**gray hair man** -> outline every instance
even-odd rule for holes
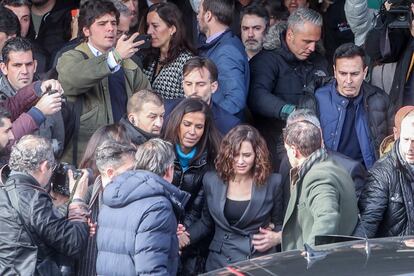
[[[12,246],[9,253],[3,250],[1,254],[6,257],[2,259],[0,267],[4,268],[8,263],[13,274],[32,275],[36,266],[19,266],[14,259],[10,260],[7,256],[23,255],[28,256],[30,249],[22,244],[31,244],[37,247],[37,267],[49,265],[48,269],[54,274],[59,273],[57,269],[60,265],[56,253],[71,257],[77,257],[83,248],[88,237],[88,227],[87,223],[88,215],[87,205],[82,201],[87,189],[87,175],[86,171],[80,178],[76,189],[73,194],[73,198],[68,207],[68,217],[60,215],[53,205],[52,200],[48,193],[50,189],[50,180],[56,164],[50,142],[44,138],[27,134],[12,149],[9,165],[12,172],[0,192],[0,230],[5,239],[1,239],[0,248],[6,248],[9,240],[23,246]],[[69,173],[69,185],[73,188],[75,180]],[[7,274],[6,270],[1,272]]]
[[[351,178],[347,172],[330,160],[326,151],[322,146],[322,137],[320,129],[309,121],[300,121],[288,125],[284,132],[285,146],[290,163],[293,168],[291,172],[291,195],[286,211],[282,233],[282,250],[303,249],[305,243],[315,246],[315,237],[322,235],[351,235],[357,223],[358,208],[354,189]]]
[[[249,107],[255,117],[256,126],[266,140],[270,150],[274,167],[278,168],[283,151],[282,130],[288,115],[294,111],[302,95],[302,90],[320,76],[327,76],[327,63],[324,57],[317,50],[317,44],[321,36],[322,16],[315,11],[305,8],[299,8],[289,16],[287,25],[279,24],[270,28],[264,42],[264,51],[259,52],[250,62],[251,76],[249,99]]]
[[[177,226],[177,218],[181,213],[190,196],[173,185],[169,183],[172,179],[173,173],[174,151],[171,143],[156,138],[149,140],[137,148],[135,169],[125,172],[112,179],[111,183],[106,186],[103,195],[103,206],[99,215],[99,234],[97,238],[98,251],[97,268],[97,273],[108,275],[118,274],[127,275],[155,274],[160,275],[176,275],[179,257],[178,251]]]

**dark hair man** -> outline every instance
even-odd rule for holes
[[[234,1],[230,0],[202,0],[200,4],[199,12],[197,17],[200,31],[206,35],[206,42],[199,49],[201,55],[210,58],[216,65],[218,69],[218,80],[219,86],[218,90],[213,96],[213,101],[226,111],[243,119],[243,114],[246,103],[250,75],[247,57],[243,46],[241,42],[232,32],[229,27],[232,22],[234,5]]]
[[[291,175],[291,193],[285,216],[282,232],[282,250],[303,249],[305,243],[315,246],[315,236],[322,235],[351,235],[357,223],[358,217],[357,202],[353,182],[349,175],[344,170],[329,159],[326,151],[322,146],[322,139],[320,129],[312,123],[307,121],[300,121],[287,126],[284,133],[285,148],[292,168]]]
[[[273,166],[277,169],[284,149],[281,134],[287,117],[296,107],[303,94],[302,90],[319,76],[326,76],[327,64],[323,56],[316,51],[318,42],[321,36],[322,16],[311,9],[300,8],[293,12],[289,17],[287,25],[276,25],[270,28],[264,42],[264,50],[260,52],[250,61],[251,77],[249,96],[249,106],[255,118],[255,125],[264,137],[269,147],[271,154]]]
[[[263,42],[267,29],[269,26],[269,16],[267,11],[265,7],[258,5],[255,4],[244,7],[241,13],[241,39],[245,47],[246,52],[248,56],[249,60],[261,50],[263,46]]]
[[[14,139],[14,137],[12,131],[12,123],[10,119],[12,114],[2,107],[0,107],[0,152],[4,150],[9,142]]]
[[[1,51],[6,41],[11,38],[20,35],[20,26],[19,21],[16,15],[10,10],[6,8],[2,7],[0,7],[0,51]],[[1,58],[0,56],[0,60],[1,62]]]
[[[0,274],[10,274],[28,275],[37,274],[42,275],[46,271],[52,275],[60,275],[60,264],[56,257],[59,253],[67,257],[76,257],[82,250],[88,237],[88,227],[87,223],[88,213],[87,206],[82,201],[87,189],[87,171],[81,177],[74,193],[74,197],[68,208],[68,217],[61,216],[53,205],[52,200],[48,193],[50,189],[50,179],[56,165],[51,144],[45,138],[29,135],[24,137],[13,147],[10,158],[9,165],[11,172],[10,176],[0,191],[0,229],[3,237],[0,241],[0,247],[5,248],[9,245],[10,251],[1,249],[0,268],[5,270]],[[30,252],[28,245],[37,246],[37,265],[21,267],[15,258],[16,254],[22,256],[29,256]],[[74,186],[73,174],[69,174],[70,187]],[[10,241],[17,242],[10,247]]]
[[[237,125],[240,124],[240,120],[235,116],[231,114],[222,108],[213,101],[212,97],[218,88],[218,71],[216,66],[210,59],[202,57],[193,57],[187,61],[183,68],[183,84],[184,96],[187,98],[199,98],[208,104],[212,111],[214,122],[219,131],[224,135]],[[182,99],[166,100],[166,121],[167,123],[169,115]]]
[[[28,40],[20,37],[8,39],[2,51],[3,62],[0,63],[0,67],[3,74],[0,78],[0,101],[4,101],[5,99],[16,95],[17,91],[34,82],[34,74],[36,70],[37,62],[33,57],[32,45]],[[63,120],[60,112],[60,108],[55,108],[54,104],[61,103],[61,97],[60,92],[50,96],[47,92],[34,107],[25,114],[33,119],[37,125],[35,130],[40,129],[35,133],[46,138],[54,140],[58,148],[57,157],[63,152],[64,136],[64,131]],[[29,132],[29,124],[25,126],[26,132],[22,134],[30,134],[34,131]],[[22,137],[16,133],[16,138]]]
[[[97,268],[97,275],[111,275],[115,274],[132,275],[154,274],[159,275],[176,275],[179,261],[177,231],[177,216],[181,215],[190,196],[170,183],[173,178],[175,154],[171,143],[156,138],[148,141],[138,147],[135,157],[136,161],[135,170],[127,171],[112,179],[111,185],[106,186],[103,195],[103,206],[99,215],[99,234],[97,238],[98,251]],[[106,158],[99,166],[104,165],[105,161],[110,162],[111,158]],[[108,150],[115,145],[105,145]],[[114,241],[108,244],[108,240]]]
[[[362,48],[352,43],[346,43],[337,48],[334,54],[334,73],[335,79],[315,91],[315,96],[322,128],[325,145],[329,150],[337,151],[349,157],[362,163],[365,167],[369,169],[379,157],[379,150],[381,142],[387,135],[392,133],[392,109],[390,106],[388,96],[384,91],[364,81],[368,68],[365,62],[365,54]]]
[[[127,106],[127,116],[120,119],[120,123],[124,125],[127,132],[132,142],[136,145],[142,144],[152,138],[157,137],[160,135],[164,120],[164,115],[165,111],[164,106],[164,101],[159,95],[152,91],[144,89],[137,92],[129,98]]]
[[[30,13],[31,3],[27,0],[2,0],[1,5],[11,10],[17,17],[19,21],[20,25],[20,36],[22,37],[26,37],[28,33],[30,24]]]
[[[400,135],[394,144],[391,151],[381,159],[377,161],[369,171],[367,182],[364,190],[359,201],[359,206],[361,217],[361,221],[356,229],[355,234],[362,237],[366,237],[370,238],[377,237],[402,236],[409,235],[414,232],[412,212],[413,197],[412,186],[412,170],[414,163],[414,110],[406,115],[402,121]]]
[[[133,42],[139,33],[133,34],[129,39],[124,35],[116,41],[117,26],[119,18],[119,13],[111,1],[103,1],[88,1],[81,7],[79,18],[79,27],[83,34],[85,41],[72,50],[65,52],[59,60],[56,68],[59,74],[59,78],[67,96],[72,99],[80,98],[83,103],[78,139],[78,157],[82,153],[90,136],[100,126],[116,122],[126,113],[127,100],[135,91],[150,88],[150,84],[138,66],[129,58],[138,51],[138,47],[143,41]],[[72,142],[65,152],[64,159],[72,161]]]
[[[71,37],[71,23],[72,19],[71,10],[79,8],[79,0],[67,0],[63,1],[55,0],[31,0],[32,5],[31,8],[31,19],[28,37],[32,41],[45,53],[48,62],[52,57]]]

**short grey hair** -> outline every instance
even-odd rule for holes
[[[292,13],[288,18],[287,23],[288,24],[288,28],[293,29],[297,29],[297,27],[299,27],[303,26],[305,22],[308,22],[320,27],[322,27],[323,22],[322,17],[319,13],[311,9],[307,8],[299,8],[293,12]]]
[[[128,144],[121,143],[115,140],[109,139],[105,141],[96,149],[95,158],[96,166],[101,174],[106,168],[111,167],[116,169],[122,166],[124,162],[124,158],[128,155],[132,157],[135,152],[135,148],[132,145]]]
[[[51,143],[48,139],[39,136],[33,135],[26,135],[21,138],[18,143],[13,146],[11,152],[9,162],[9,166],[12,171],[15,171],[30,174],[38,170],[42,162],[47,161],[52,168],[55,164],[55,160]]]
[[[313,124],[307,121],[299,121],[289,125],[285,128],[283,133],[285,145],[286,144],[290,146],[295,146],[303,156],[303,157],[307,157],[317,150],[321,148],[322,144],[322,139],[321,132],[319,128]]]
[[[127,6],[120,0],[111,0],[111,1],[120,14],[121,15],[128,17],[131,16],[131,13]]]
[[[306,121],[311,123],[319,128],[321,128],[320,122],[315,112],[310,109],[306,109],[304,108],[302,109],[297,109],[291,113],[288,117],[286,122],[286,126],[287,126],[294,123],[302,121]]]
[[[169,167],[173,165],[175,159],[175,155],[172,144],[159,138],[153,138],[138,147],[135,157],[136,161],[135,169],[139,169],[149,171],[154,173],[162,177],[164,176]]]

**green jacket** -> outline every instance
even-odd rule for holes
[[[100,127],[107,124],[114,123],[108,84],[108,77],[111,73],[107,63],[107,58],[108,54],[102,54],[101,56],[95,57],[85,41],[73,50],[65,52],[59,60],[56,68],[59,75],[59,80],[64,90],[64,92],[70,101],[75,101],[76,97],[83,97],[82,113],[80,117],[80,125],[78,141],[78,162],[79,162],[86,147],[86,145],[92,134]],[[129,98],[134,92],[150,87],[150,83],[144,75],[139,67],[130,59],[126,59],[121,63],[125,73],[126,92]],[[65,150],[63,158],[65,161],[72,162],[72,142],[70,142]],[[89,58],[86,60],[80,51],[84,52]]]
[[[349,175],[341,168],[328,159],[313,165],[305,175],[300,179],[294,169],[291,170],[291,194],[284,220],[282,236],[282,251],[288,250],[303,249],[305,243],[311,245],[315,245],[315,236],[320,235],[351,235],[357,223],[358,210],[353,181]]]

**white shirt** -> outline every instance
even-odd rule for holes
[[[115,58],[112,51],[110,51],[108,55],[107,62],[109,68],[111,72],[112,73],[113,73],[117,72],[120,68],[121,67],[115,60]],[[101,52],[97,49],[90,43],[88,41],[88,46],[94,55],[95,56],[97,57],[103,54],[102,52]]]

